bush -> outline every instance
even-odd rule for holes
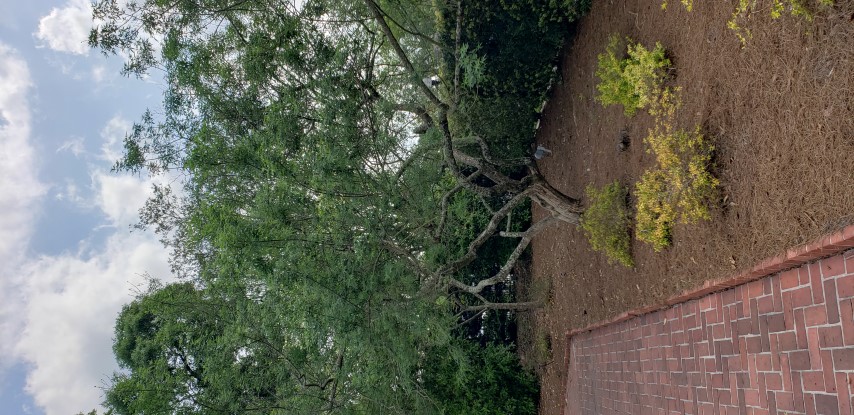
[[[745,46],[748,40],[752,35],[749,29],[745,28],[741,25],[749,20],[751,15],[757,7],[756,0],[739,0],[733,13],[727,24],[728,28],[734,31],[743,46]],[[793,16],[803,18],[808,21],[814,20],[814,12],[805,0],[773,0],[770,11],[770,15],[775,19],[779,18],[786,12]],[[817,3],[822,6],[828,7],[834,5],[834,0],[818,0]]]
[[[628,38],[624,39],[627,44],[627,58],[618,58],[617,53],[623,46],[623,42],[618,35],[611,35],[605,54],[598,55],[598,67],[595,75],[601,80],[597,85],[598,94],[597,99],[604,105],[618,104],[623,105],[626,116],[633,116],[636,110],[649,106],[657,97],[667,72],[671,65],[670,60],[666,58],[663,46],[658,41],[652,52],[639,43],[634,43]]]
[[[695,223],[699,220],[710,218],[707,202],[713,197],[719,182],[710,172],[711,158],[714,147],[700,131],[699,126],[689,132],[672,126],[676,111],[679,107],[678,90],[672,91],[666,88],[656,103],[649,111],[655,118],[655,125],[644,142],[649,146],[649,151],[655,154],[657,167],[646,172],[636,186],[637,212],[636,237],[640,240],[652,244],[655,250],[659,251],[671,243],[671,228],[676,221],[687,224]]]
[[[590,203],[581,220],[581,226],[594,250],[605,253],[610,263],[616,261],[627,267],[634,267],[630,247],[630,217],[626,202],[628,191],[616,181],[598,190],[590,185],[586,189],[586,195]]]
[[[738,0],[735,8],[727,25],[729,29],[733,30],[743,46],[752,35],[749,29],[744,28],[741,24],[749,20],[751,15],[757,8],[757,4],[756,0]],[[814,20],[814,11],[815,5],[808,5],[808,0],[772,0],[770,11],[771,17],[775,19],[779,18],[786,12],[795,17],[801,17],[808,21]],[[818,6],[829,7],[834,4],[834,0],[813,0],[812,3],[817,3]],[[689,12],[693,10],[693,0],[680,0],[683,5]],[[663,10],[667,8],[668,1],[664,0],[661,6]]]

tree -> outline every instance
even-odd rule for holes
[[[534,235],[554,221],[577,223],[583,208],[579,200],[560,193],[543,178],[530,156],[507,159],[494,156],[489,143],[474,131],[452,131],[461,91],[462,64],[452,58],[444,90],[436,91],[421,81],[431,64],[424,51],[437,46],[434,38],[405,28],[374,0],[364,0],[361,8],[320,1],[281,10],[265,2],[168,3],[149,1],[121,7],[113,0],[96,5],[96,17],[107,22],[92,32],[91,41],[106,52],[125,50],[130,57],[125,70],[142,75],[151,67],[163,67],[168,80],[166,122],[157,126],[147,115],[126,142],[128,152],[118,167],[133,170],[183,169],[191,174],[193,184],[203,186],[206,197],[218,197],[210,205],[228,202],[230,210],[241,210],[272,181],[287,177],[290,193],[304,204],[319,194],[342,198],[352,210],[386,212],[385,204],[397,202],[423,206],[432,202],[433,218],[402,216],[396,208],[395,224],[380,222],[392,236],[379,241],[418,274],[422,291],[468,295],[476,298],[486,288],[506,280],[513,266]],[[445,230],[450,199],[463,189],[489,201],[491,218],[462,255],[436,267],[416,259]],[[518,245],[498,272],[469,285],[453,277],[477,258],[479,249],[491,238],[514,208],[530,198],[553,214],[521,232],[505,232],[502,236],[518,238]],[[416,163],[436,166],[438,161],[454,183],[435,202],[411,191],[420,179],[404,174]],[[414,116],[433,127],[411,152],[412,137],[404,127],[412,124]],[[463,12],[445,10],[457,20],[451,52],[459,59]],[[483,301],[475,308],[526,308],[532,304],[501,305]],[[163,59],[153,59],[153,40],[162,37]],[[425,221],[433,231],[413,235],[413,228],[422,228]],[[405,50],[404,41],[414,44],[410,53]],[[117,22],[129,22],[138,26],[119,26]],[[371,198],[366,207],[359,199]],[[164,217],[148,217],[161,222]]]
[[[529,154],[495,149],[501,140],[474,127],[475,109],[497,100],[499,83],[480,69],[472,30],[467,29],[462,2],[409,2],[364,0],[360,3],[310,0],[301,5],[261,1],[102,1],[93,7],[98,23],[89,40],[105,52],[127,56],[125,72],[141,76],[162,69],[167,85],[162,116],[146,112],[125,140],[126,153],[116,169],[157,174],[169,171],[184,176],[182,193],[160,186],[141,213],[141,227],[154,227],[173,250],[173,268],[189,283],[156,290],[124,310],[117,324],[116,355],[128,373],[115,376],[107,401],[117,413],[156,413],[179,409],[185,413],[230,412],[262,408],[298,412],[441,413],[442,403],[426,389],[424,374],[431,369],[425,357],[439,350],[455,349],[449,328],[474,322],[484,310],[516,310],[536,307],[540,302],[497,301],[489,292],[508,282],[512,268],[537,232],[558,221],[576,223],[582,211],[580,202],[557,191],[543,178]],[[529,199],[545,207],[553,215],[529,226],[523,219]],[[523,142],[531,138],[531,128],[501,138]],[[284,363],[292,352],[306,354],[295,369]],[[504,257],[485,250],[511,241]],[[438,89],[421,80],[429,74],[443,79]],[[521,111],[526,123],[536,112],[532,104]],[[485,256],[491,267],[476,266]]]
[[[108,406],[120,414],[201,413],[269,413],[279,411],[291,413],[308,413],[314,408],[335,409],[337,400],[344,394],[339,379],[344,363],[342,350],[314,346],[326,340],[312,337],[313,331],[301,331],[284,325],[294,320],[268,319],[266,300],[252,301],[241,295],[226,295],[196,288],[187,282],[154,288],[123,309],[117,321],[114,351],[121,367],[130,372],[115,375],[106,398]]]

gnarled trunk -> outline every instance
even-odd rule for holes
[[[552,216],[562,221],[573,224],[578,224],[583,210],[580,200],[569,197],[559,191],[552,186],[543,178],[537,174],[536,180],[531,186],[533,190],[529,197],[543,208],[551,213]]]

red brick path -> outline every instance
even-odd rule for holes
[[[825,259],[654,312],[572,335],[570,339],[566,414],[764,414],[787,413],[825,414],[854,414],[854,249]]]

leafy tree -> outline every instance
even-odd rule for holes
[[[490,71],[495,45],[483,47],[487,61],[461,53],[475,40],[463,3],[364,0],[359,3],[311,0],[302,4],[260,1],[104,0],[93,6],[98,23],[89,40],[106,53],[123,53],[126,73],[141,76],[162,70],[167,84],[163,114],[146,113],[125,140],[126,152],[116,169],[154,174],[170,171],[184,178],[182,192],[159,186],[142,211],[140,227],[153,227],[174,251],[173,268],[187,283],[153,290],[125,309],[117,322],[115,354],[127,372],[115,375],[107,403],[118,413],[200,413],[217,412],[438,413],[446,407],[424,380],[431,370],[444,367],[428,363],[438,350],[450,350],[463,360],[492,362],[476,353],[462,352],[448,328],[474,323],[485,310],[518,310],[539,306],[539,301],[519,302],[500,293],[499,287],[509,284],[511,270],[537,232],[558,221],[578,223],[582,203],[552,188],[518,144],[531,139],[534,104],[521,111],[528,128],[496,134],[478,129],[489,125],[484,116],[510,70]],[[528,227],[527,205],[532,200],[553,214]],[[431,74],[443,80],[437,89],[422,82]],[[543,91],[549,78],[541,76],[530,84]],[[542,91],[525,100],[542,99]]]

